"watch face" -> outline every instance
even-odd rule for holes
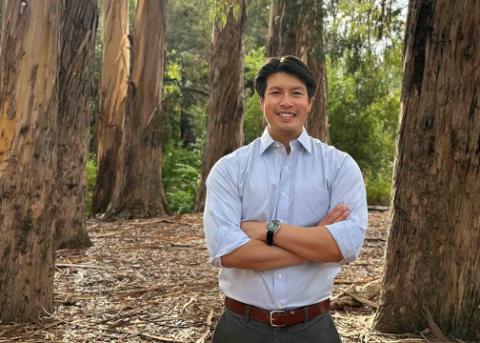
[[[268,231],[276,232],[279,228],[280,226],[280,222],[277,220],[273,220],[269,222],[267,226]]]

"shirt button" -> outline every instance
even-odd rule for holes
[[[289,167],[287,166],[284,167],[285,170],[289,170]]]
[[[279,219],[279,220],[282,224],[284,221],[283,219]]]
[[[280,280],[282,278],[282,274],[279,274],[278,278],[279,277]]]
[[[288,194],[286,192],[282,192],[282,195],[285,196]]]

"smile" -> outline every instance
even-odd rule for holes
[[[281,112],[276,114],[282,118],[286,118],[285,119],[296,117],[296,113],[288,112]]]

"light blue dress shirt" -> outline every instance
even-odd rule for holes
[[[274,141],[266,129],[261,137],[219,160],[212,169],[206,182],[207,194],[204,216],[204,226],[210,261],[221,268],[219,276],[219,285],[225,295],[245,303],[269,310],[301,307],[330,298],[334,279],[344,263],[351,262],[359,255],[367,227],[368,218],[365,186],[361,172],[355,161],[348,155],[309,136],[304,129],[298,139],[291,141],[289,155],[281,143]],[[250,239],[240,228],[241,221],[268,221],[276,219],[284,223],[305,227],[315,226],[333,207],[341,203],[346,204],[351,212],[347,219],[327,226],[342,253],[343,259],[340,263],[307,263],[278,269],[259,271],[222,267],[220,258],[247,243]]]

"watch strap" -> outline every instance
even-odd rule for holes
[[[276,232],[280,229],[280,221],[276,220],[272,220],[267,223],[267,227],[266,242],[268,245],[273,245],[274,243],[274,236]]]

